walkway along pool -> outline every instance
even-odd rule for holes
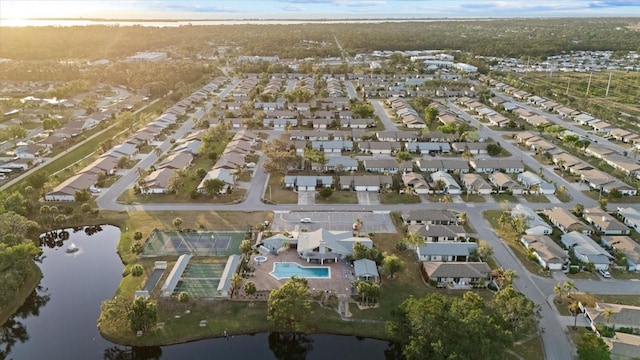
[[[269,274],[278,280],[290,278],[294,276],[302,278],[329,279],[331,278],[330,269],[329,267],[313,266],[312,267],[302,266],[296,263],[290,262],[275,262],[273,266],[273,271]]]

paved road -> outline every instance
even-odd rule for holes
[[[592,131],[581,128],[573,121],[565,121],[557,116],[556,114],[550,113],[531,105],[527,103],[521,102],[509,96],[494,89],[491,89],[493,95],[517,105],[528,110],[529,112],[543,116],[556,124],[563,126],[569,130],[589,139],[593,142],[596,142],[605,146],[621,154],[627,153],[627,157],[632,157],[630,150],[608,140],[596,135]]]
[[[368,100],[372,105],[374,109],[374,114],[378,116],[384,125],[386,131],[398,131],[396,124],[391,120],[385,109],[381,103],[384,100],[374,99]]]
[[[347,89],[347,94],[349,99],[357,99],[358,97],[356,90],[352,82],[353,81],[347,80],[345,83],[346,91]]]

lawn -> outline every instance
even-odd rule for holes
[[[522,194],[523,198],[527,200],[528,202],[537,203],[548,203],[550,202],[547,196],[539,194]]]
[[[411,204],[420,203],[421,201],[419,196],[411,194],[402,194],[395,192],[391,192],[385,193],[380,194],[380,200],[381,204]]]
[[[572,279],[582,279],[595,280],[599,280],[600,278],[595,273],[591,273],[586,271],[581,271],[581,272],[574,274],[568,273],[567,276]]]
[[[542,340],[540,336],[535,336],[529,339],[519,342],[512,347],[511,350],[518,355],[527,360],[543,360],[546,358],[544,356]]]
[[[495,232],[510,248],[522,264],[530,273],[546,277],[550,277],[551,275],[549,271],[544,269],[536,262],[528,258],[526,249],[520,243],[516,232],[509,226],[502,228],[498,223],[498,219],[502,212],[501,210],[488,210],[483,213],[485,218],[491,225]]]
[[[620,304],[634,306],[640,306],[640,296],[634,295],[603,295],[575,292],[568,297],[565,294],[565,297],[560,304],[557,300],[557,296],[554,301],[557,311],[564,316],[570,316],[571,314],[568,309],[570,302],[575,300],[580,302],[587,307],[595,307],[596,302],[603,303],[607,303]]]
[[[640,203],[640,196],[623,196],[616,198],[609,197],[603,194],[600,197],[600,192],[591,190],[586,190],[581,192],[590,198],[595,200],[599,200],[600,198],[604,198],[610,203],[636,204]]]
[[[186,197],[182,195],[172,194],[136,194],[134,189],[129,189],[118,196],[118,201],[125,204],[144,203],[206,203],[231,204],[239,202],[243,200],[246,194],[246,189],[236,189],[230,194],[221,194],[211,197],[200,193],[196,198]]]
[[[358,202],[357,196],[355,192],[351,191],[334,191],[328,198],[324,198],[317,193],[316,194],[316,198],[315,200],[317,204],[357,204]]]
[[[265,194],[265,202],[276,204],[297,204],[298,198],[298,194],[291,190],[283,188],[284,180],[284,176],[277,174],[270,175],[267,190]]]
[[[492,195],[496,202],[500,203],[504,201],[506,201],[510,203],[518,203],[518,201],[516,197],[512,195],[504,194],[492,194]]]
[[[470,194],[466,195],[462,195],[461,197],[464,201],[469,202],[476,202],[481,203],[486,202],[484,196],[477,194]]]
[[[558,191],[557,193],[556,191],[556,196],[561,202],[566,203],[571,201],[571,196],[566,192],[562,191]]]

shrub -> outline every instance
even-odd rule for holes
[[[136,231],[133,236],[134,240],[138,240],[142,239],[142,233],[140,231]]]
[[[576,274],[580,272],[580,271],[579,267],[577,267],[571,266],[569,270],[569,273],[572,274]]]

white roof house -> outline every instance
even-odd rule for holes
[[[622,208],[618,207],[617,212],[622,217],[624,224],[636,230],[640,230],[640,210],[632,207]]]
[[[584,263],[592,262],[595,266],[596,269],[601,269],[605,270],[609,268],[610,263],[613,258],[609,253],[589,237],[582,233],[575,231],[561,235],[561,243],[567,248],[572,250],[576,258]]]
[[[553,230],[552,226],[545,221],[532,209],[528,207],[521,204],[517,204],[511,211],[511,216],[514,217],[522,215],[527,219],[527,229],[524,234],[531,235],[551,235]]]
[[[460,186],[451,175],[445,172],[441,171],[434,172],[430,175],[432,184],[439,180],[443,181],[445,185],[444,192],[452,195],[457,194],[461,194],[461,188]]]
[[[536,174],[530,171],[526,171],[518,174],[517,177],[518,181],[522,183],[530,192],[534,192],[539,194],[550,195],[555,194],[555,186],[550,183],[545,181]],[[532,190],[533,187],[536,190]]]
[[[358,242],[370,249],[373,245],[372,239],[361,237],[354,237],[352,231],[330,231],[322,228],[315,231],[309,232],[300,232],[298,235],[298,246],[297,250],[300,257],[309,261],[313,259],[318,260],[322,262],[326,259],[331,259],[338,260],[353,254],[353,245]]]

